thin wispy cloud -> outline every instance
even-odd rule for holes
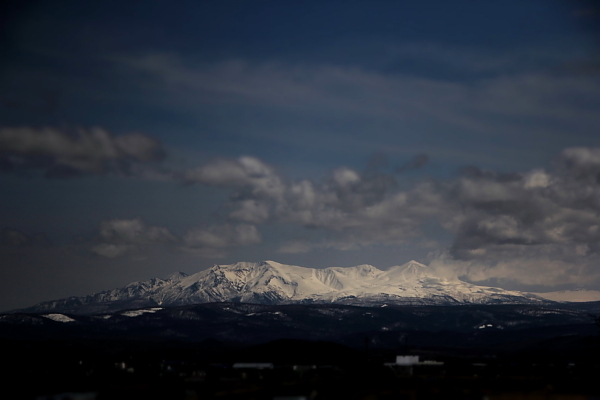
[[[163,160],[166,154],[159,141],[141,133],[132,133],[119,136],[115,136],[102,128],[80,129],[72,130],[55,128],[9,127],[2,127],[0,131],[0,165],[4,171],[17,171],[27,169],[40,169],[45,171],[47,177],[66,177],[89,173],[94,174],[106,174],[110,173],[131,174],[134,170],[141,170],[140,164],[155,162]]]
[[[212,104],[251,104],[305,112],[309,110],[316,113],[351,112],[360,115],[397,120],[409,120],[416,117],[431,118],[438,122],[480,133],[518,135],[523,128],[505,118],[510,116],[528,119],[539,124],[537,129],[543,128],[558,133],[551,122],[569,123],[582,130],[600,120],[595,110],[584,106],[595,104],[599,99],[600,82],[592,77],[556,73],[546,68],[527,70],[517,69],[514,73],[480,77],[472,80],[435,79],[402,73],[385,73],[358,68],[329,65],[294,65],[278,62],[260,64],[237,60],[216,64],[191,64],[177,56],[156,54],[132,58],[122,58],[117,61],[145,77],[140,83],[149,79],[168,82],[171,92],[165,95],[177,97],[177,106],[193,111],[193,105]],[[579,98],[579,102],[571,102],[575,98]]]

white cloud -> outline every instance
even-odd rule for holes
[[[444,207],[438,202],[442,199],[435,194],[431,184],[422,184],[406,192],[395,192],[397,184],[392,175],[363,175],[349,168],[339,168],[332,172],[331,176],[321,182],[305,180],[293,182],[277,173],[273,167],[258,159],[247,157],[242,157],[236,160],[217,160],[192,170],[189,174],[196,182],[224,187],[233,190],[228,204],[230,219],[252,223],[263,223],[270,220],[281,223],[298,224],[306,227],[330,230],[341,234],[344,245],[338,244],[334,247],[356,246],[356,243],[350,244],[346,237],[363,245],[376,242],[397,243],[418,235],[422,218],[439,213]]]
[[[544,188],[550,185],[551,176],[543,170],[538,169],[529,172],[529,173],[524,174],[524,188]]]

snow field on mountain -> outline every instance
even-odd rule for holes
[[[453,277],[438,274],[435,269],[414,261],[382,270],[367,264],[347,268],[333,267],[322,269],[308,268],[269,261],[257,262],[240,262],[228,265],[215,265],[210,268],[191,275],[177,272],[163,279],[155,278],[145,281],[131,283],[123,287],[82,297],[74,297],[41,303],[29,310],[39,312],[76,312],[86,306],[95,312],[115,310],[136,309],[216,302],[234,302],[264,304],[325,303],[378,306],[385,304],[424,305],[473,304],[537,304],[547,302],[543,297],[553,299],[552,294],[534,294],[472,284]],[[569,296],[563,293],[561,299]]]

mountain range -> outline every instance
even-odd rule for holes
[[[375,306],[387,304],[404,305],[520,304],[542,304],[551,301],[539,295],[471,284],[454,277],[445,277],[426,265],[413,261],[383,271],[366,264],[348,268],[336,267],[317,269],[283,264],[273,261],[257,262],[240,262],[228,265],[215,265],[210,268],[191,275],[179,272],[166,277],[131,283],[124,287],[80,297],[74,297],[44,302],[20,311],[25,312],[63,312],[75,314],[94,314],[136,308],[177,306],[200,303],[231,302],[262,304],[337,304]]]

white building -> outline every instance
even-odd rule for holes
[[[396,355],[396,361],[395,365],[406,366],[410,366],[415,365],[419,363],[419,356],[402,355],[398,355],[397,357]]]

